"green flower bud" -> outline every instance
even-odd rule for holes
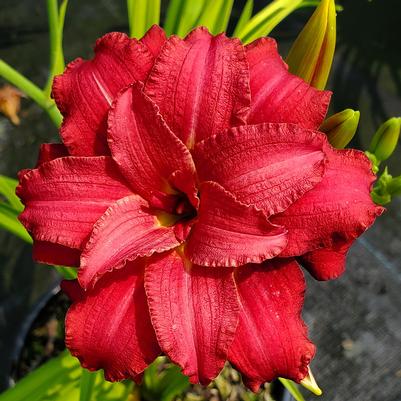
[[[375,134],[372,140],[369,148],[369,152],[373,154],[376,158],[379,163],[389,158],[394,151],[397,145],[399,139],[401,127],[401,118],[392,117],[381,125]]]
[[[361,112],[350,109],[347,109],[335,114],[326,120],[319,129],[326,134],[331,145],[339,149],[342,149],[346,147],[355,135],[359,123],[360,113]]]
[[[289,71],[294,74],[302,78],[313,86],[318,89],[324,89],[326,85],[332,65],[334,54],[336,39],[336,13],[334,0],[322,0],[309,20],[299,35],[291,48],[286,61],[289,66]]]

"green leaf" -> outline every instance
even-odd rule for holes
[[[198,20],[205,7],[208,0],[199,0],[195,1],[191,0],[171,0],[167,12],[165,26],[165,30],[167,35],[175,34],[181,37],[183,37],[196,26]]]
[[[149,401],[157,400],[164,401],[171,401],[176,397],[183,393],[183,392],[189,385],[189,379],[181,373],[181,371],[179,367],[171,363],[167,363],[165,357],[159,357],[145,370],[142,384],[140,388],[142,397]]]
[[[138,39],[142,37],[151,26],[155,24],[159,24],[160,20],[160,0],[127,0],[128,17],[129,27],[130,36]]]
[[[8,390],[0,395],[0,401],[37,401],[46,399],[49,400],[56,400],[57,393],[67,386],[71,386],[78,385],[78,380],[81,373],[81,368],[77,359],[72,357],[68,351],[64,351],[63,353],[47,362],[29,374],[18,382],[15,387]],[[74,401],[71,397],[67,397],[63,400]]]
[[[205,5],[195,25],[196,26],[206,26],[212,34],[217,34],[223,32],[227,29],[228,23],[233,5],[233,0],[215,0],[212,2],[210,1],[205,3]]]
[[[19,237],[28,243],[32,243],[32,239],[22,224],[19,222],[18,217],[19,212],[12,208],[11,206],[4,202],[0,202],[0,227],[10,232]]]
[[[245,25],[250,19],[252,15],[253,11],[254,4],[253,0],[247,0],[247,2],[244,7],[241,14],[233,34],[233,37],[238,37],[238,33],[243,29]]]
[[[289,391],[293,398],[297,401],[305,401],[305,400],[303,396],[299,390],[297,384],[290,380],[282,378],[279,378],[279,380],[288,391]]]
[[[251,18],[237,34],[237,35],[244,43],[248,43],[260,37],[268,35],[279,23],[301,5],[302,0],[275,0],[272,2]]]
[[[83,368],[82,372],[80,384],[80,396],[79,400],[82,401],[92,401],[93,397],[93,392],[94,386],[98,372],[91,372]]]
[[[64,71],[65,65],[62,40],[63,42],[63,34],[64,24],[68,0],[63,0],[60,6],[58,4],[58,0],[47,0],[50,46],[50,60],[49,77],[43,93],[49,98],[53,82],[54,76],[60,74]]]
[[[24,208],[18,197],[16,196],[15,191],[18,184],[18,181],[10,177],[4,176],[5,175],[0,175],[0,194],[4,196],[11,206],[18,212],[22,212],[23,208]]]

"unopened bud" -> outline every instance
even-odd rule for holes
[[[345,148],[350,142],[354,136],[356,132],[359,123],[360,113],[361,112],[350,109],[347,109],[335,114],[326,120],[319,129],[326,134],[331,145],[339,149]]]
[[[336,13],[334,0],[322,0],[309,20],[295,41],[291,48],[286,61],[289,66],[289,71],[305,80],[317,89],[324,89],[326,85],[332,65],[334,54],[336,39]]]
[[[308,369],[308,373],[303,380],[301,380],[300,384],[314,394],[319,396],[322,395],[322,391],[317,384],[315,379],[309,366]]]
[[[369,152],[374,155],[378,163],[385,160],[389,158],[394,151],[397,145],[399,139],[401,127],[401,118],[392,117],[388,120],[379,127],[372,140],[369,148]]]

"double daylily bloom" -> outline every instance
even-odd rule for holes
[[[145,368],[162,352],[181,367],[191,381],[206,384],[218,374],[227,359],[242,373],[245,383],[254,391],[264,382],[282,376],[298,381],[304,379],[315,350],[300,316],[305,285],[300,263],[315,277],[323,280],[338,277],[344,270],[345,255],[354,240],[370,225],[382,210],[371,202],[370,190],[374,177],[369,160],[358,150],[335,150],[318,130],[327,111],[331,93],[317,90],[289,72],[279,55],[274,40],[264,37],[247,46],[224,35],[212,36],[203,27],[193,31],[183,40],[177,37],[166,38],[163,31],[155,26],[139,41],[117,32],[106,35],[96,42],[95,56],[91,61],[75,60],[55,81],[52,94],[65,118],[61,130],[62,144],[43,144],[37,168],[20,174],[18,193],[26,207],[20,218],[34,239],[34,259],[45,263],[79,266],[78,280],[63,283],[74,302],[66,318],[66,344],[87,369],[104,369],[107,380],[138,379]]]

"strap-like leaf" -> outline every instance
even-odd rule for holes
[[[19,199],[16,195],[15,192],[17,184],[18,186],[18,181],[10,177],[4,176],[5,175],[0,175],[0,194],[4,196],[10,205],[16,212],[20,212],[23,210],[23,206]]]
[[[22,224],[18,221],[18,212],[9,205],[4,202],[0,202],[0,227],[10,232],[19,237],[28,243],[32,243],[32,239]]]
[[[289,392],[296,401],[306,401],[298,388],[298,387],[296,383],[290,380],[283,378],[279,378],[279,380],[283,385]]]

